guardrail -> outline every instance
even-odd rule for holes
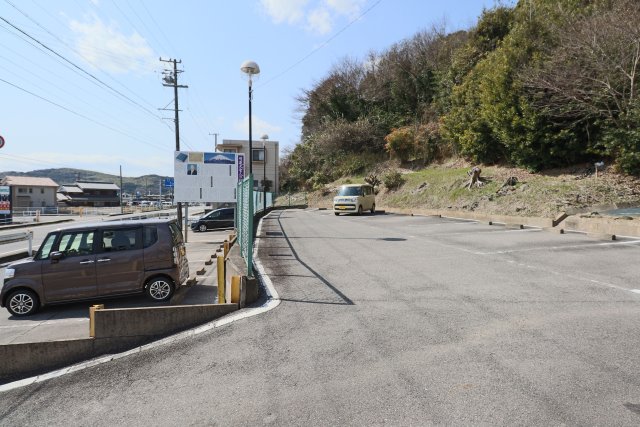
[[[28,240],[28,255],[32,257],[33,235],[33,231],[28,231],[24,232],[15,233],[0,235],[0,245],[3,244],[13,243]]]

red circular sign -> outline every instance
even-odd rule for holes
[[[4,138],[0,135],[0,148],[2,148],[4,146],[5,142]]]

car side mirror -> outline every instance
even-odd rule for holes
[[[60,261],[63,257],[64,259],[64,253],[59,251],[55,251],[50,254],[50,259],[52,263],[56,263]]]

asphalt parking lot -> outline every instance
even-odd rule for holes
[[[217,287],[215,271],[215,263],[209,266],[204,265],[219,246],[228,236],[231,230],[218,230],[201,233],[189,232],[188,240],[186,244],[191,276],[197,277],[197,285],[179,288],[171,302],[163,303],[153,303],[142,295],[131,296],[111,299],[79,302],[70,304],[47,306],[32,316],[21,318],[14,317],[4,308],[0,309],[0,344],[13,344],[20,343],[85,338],[89,337],[89,307],[93,304],[104,304],[106,308],[125,308],[154,306],[174,304],[191,304],[214,303],[217,298]],[[196,275],[196,271],[205,268],[204,275]],[[4,280],[4,267],[0,271],[0,280]]]

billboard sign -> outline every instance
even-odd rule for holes
[[[0,215],[7,215],[11,214],[11,208],[10,187],[8,186],[0,186]]]
[[[178,151],[174,153],[174,201],[179,202],[236,202],[236,187],[238,180],[238,158],[236,153]]]

